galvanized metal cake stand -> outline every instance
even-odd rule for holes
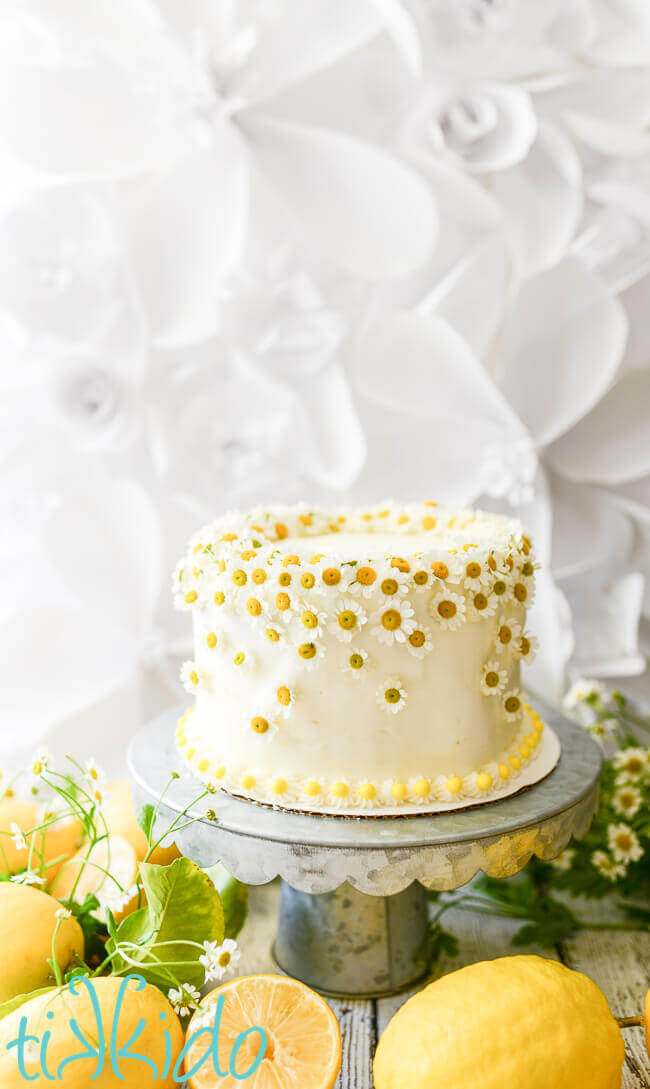
[[[579,727],[537,702],[536,707],[561,740],[562,755],[555,769],[542,782],[504,800],[452,813],[376,819],[320,816],[277,810],[218,793],[193,804],[202,786],[183,766],[173,740],[178,711],[167,711],[144,728],[131,743],[128,759],[138,805],[158,800],[173,769],[181,773],[165,794],[158,825],[162,831],[182,812],[199,819],[175,837],[182,852],[206,868],[220,859],[232,874],[247,884],[264,884],[279,876],[282,880],[281,906],[274,955],[279,968],[328,995],[378,998],[413,986],[428,970],[428,915],[425,889],[452,890],[465,884],[480,870],[498,879],[518,872],[533,855],[549,860],[560,853],[571,838],[585,836],[596,810],[602,757],[598,745]],[[205,817],[208,807],[216,813],[216,821]]]

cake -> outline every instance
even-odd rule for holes
[[[499,515],[426,503],[328,511],[297,507],[228,513],[199,531],[174,574],[175,603],[193,618],[194,657],[182,667],[182,681],[194,700],[177,725],[176,741],[186,761],[208,787],[276,806],[313,811],[357,813],[468,804],[510,793],[537,752],[543,728],[539,715],[526,704],[520,689],[520,664],[534,655],[535,639],[526,629],[526,611],[534,596],[535,563],[531,543],[519,522]]]

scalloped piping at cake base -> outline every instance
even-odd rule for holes
[[[522,724],[509,749],[481,768],[462,777],[454,775],[414,776],[404,781],[391,779],[380,782],[369,779],[329,781],[317,776],[312,778],[263,772],[253,767],[232,769],[206,747],[199,730],[192,728],[192,707],[178,721],[176,742],[186,764],[214,793],[220,790],[267,804],[288,808],[299,808],[316,812],[321,808],[359,813],[388,808],[399,810],[442,803],[462,805],[478,801],[488,801],[516,781],[536,757],[545,727],[538,713],[525,703]]]

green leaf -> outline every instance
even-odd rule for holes
[[[137,962],[137,969],[148,981],[166,989],[183,981],[200,987],[204,980],[204,969],[198,962],[204,941],[221,943],[224,939],[225,921],[220,897],[210,878],[190,859],[181,856],[166,867],[142,862],[139,867],[147,905],[126,917],[117,928],[116,939],[110,938],[106,948],[110,954],[117,953],[112,962],[114,973],[123,975],[135,970],[123,954]]]
[[[12,1013],[26,1003],[32,999],[49,992],[55,991],[58,989],[52,986],[38,989],[31,992],[18,995],[0,1004],[0,1020]]]
[[[204,870],[220,895],[225,917],[225,938],[235,939],[241,931],[248,913],[248,888],[231,875],[221,862]]]
[[[138,823],[142,829],[150,845],[152,841],[153,829],[155,818],[155,807],[151,804],[145,804],[140,810],[137,817]]]

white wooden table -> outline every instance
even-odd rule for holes
[[[473,962],[519,952],[533,952],[554,957],[590,976],[603,990],[616,1017],[638,1016],[642,1012],[645,994],[650,985],[650,934],[645,932],[583,931],[554,952],[535,948],[513,949],[509,941],[519,925],[513,921],[451,909],[445,915],[445,928],[456,935],[460,944],[460,956],[440,961],[434,976]],[[387,1023],[409,994],[392,998],[377,1000],[329,1000],[339,1019],[343,1041],[343,1065],[337,1089],[372,1089],[372,1059],[377,1042]],[[279,897],[279,882],[267,886],[250,888],[250,915],[240,938],[242,957],[238,967],[239,975],[277,971],[271,957],[270,948],[275,931]],[[650,1085],[650,1063],[645,1048],[643,1028],[625,1029],[626,1059],[622,1089],[647,1089]]]

